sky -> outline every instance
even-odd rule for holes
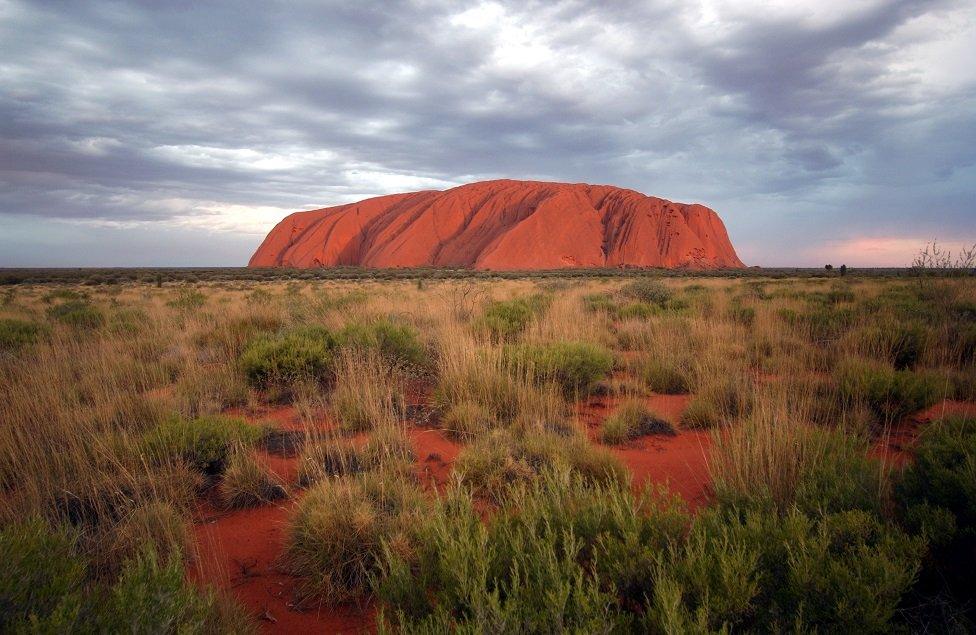
[[[479,2],[138,2],[0,0],[0,266],[242,266],[275,223],[292,211],[340,204],[386,193],[446,188],[477,180],[508,178],[613,184],[671,200],[702,203],[718,211],[741,258],[750,266],[904,266],[933,238],[952,250],[976,242],[976,6],[972,0],[830,0]]]

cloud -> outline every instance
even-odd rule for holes
[[[446,187],[472,180],[505,177],[612,183],[675,200],[704,202],[718,210],[749,264],[819,264],[842,242],[866,239],[973,238],[976,215],[976,73],[976,6],[960,0],[861,0],[850,2],[734,2],[721,0],[594,3],[486,2],[342,3],[255,4],[243,11],[237,3],[39,2],[0,0],[0,218],[60,237],[63,261],[82,260],[109,228],[156,228],[175,264],[183,263],[192,230],[223,244],[212,264],[242,264],[279,215],[396,191]],[[22,264],[9,233],[0,237],[0,265]],[[93,244],[74,244],[68,227],[85,227]]]

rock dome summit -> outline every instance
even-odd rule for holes
[[[423,191],[382,196],[348,204],[290,214],[274,227],[248,262],[251,267],[300,267],[360,266],[372,268],[413,267],[462,267],[483,270],[531,270],[576,267],[653,267],[707,269],[744,267],[729,239],[723,222],[715,212],[704,205],[676,203],[615,186],[507,180],[471,183],[443,191]]]

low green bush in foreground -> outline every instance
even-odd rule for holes
[[[654,413],[642,402],[638,400],[632,400],[622,403],[617,411],[605,420],[601,429],[601,440],[608,444],[620,444],[644,435],[655,434],[672,435],[676,434],[674,428],[670,423]]]
[[[261,337],[250,343],[244,350],[240,359],[241,369],[252,384],[263,387],[302,380],[324,380],[331,376],[336,342],[332,333],[322,327],[313,326],[292,329],[271,337]]]
[[[243,419],[221,416],[211,416],[187,419],[174,416],[147,432],[142,439],[142,447],[147,456],[156,461],[176,459],[184,461],[193,468],[205,474],[214,475],[223,473],[233,449],[240,445],[250,446],[257,442],[263,431],[258,427],[247,424]]]
[[[852,403],[864,403],[883,422],[892,423],[897,422],[906,416],[930,406],[937,402],[940,396],[940,381],[933,373],[904,370],[896,370],[886,365],[863,360],[849,359],[841,363],[835,371],[835,376],[842,396]]]
[[[12,351],[37,342],[40,337],[43,333],[43,329],[39,324],[25,320],[10,318],[2,318],[0,321],[0,351],[8,350]]]

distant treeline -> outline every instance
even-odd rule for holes
[[[822,268],[762,268],[706,270],[649,268],[585,268],[521,271],[487,271],[462,268],[414,268],[374,269],[359,267],[336,267],[311,269],[226,267],[190,267],[178,268],[0,268],[0,285],[33,284],[76,284],[99,285],[130,283],[157,284],[179,282],[310,280],[449,280],[453,279],[622,278],[655,276],[660,277],[707,277],[730,278],[765,277],[781,278],[792,277],[834,277],[840,275],[837,271],[826,271]],[[914,275],[914,270],[907,268],[864,268],[847,270],[848,275],[880,277],[897,277]]]

